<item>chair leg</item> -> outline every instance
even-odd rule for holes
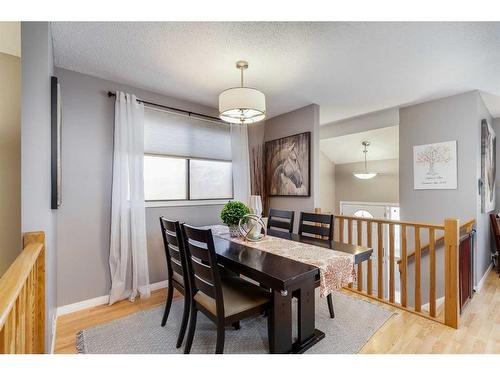
[[[334,308],[333,305],[332,294],[330,294],[327,296],[327,300],[330,316],[332,319],[335,318]]]
[[[232,325],[235,330],[239,330],[241,328],[240,323],[240,321],[238,321],[232,324]]]
[[[223,321],[221,321],[217,323],[217,334],[216,349],[215,353],[218,354],[222,354],[224,349],[225,333],[225,326]]]
[[[181,325],[177,342],[176,347],[177,348],[181,348],[185,333],[188,322],[190,310],[190,307],[191,303],[188,296],[185,296],[184,301],[184,307]]]
[[[162,327],[165,326],[168,318],[172,302],[173,296],[173,285],[171,280],[168,281],[167,296],[166,303],[164,312],[161,324]]]
[[[189,354],[190,352],[194,336],[196,325],[197,313],[197,309],[194,303],[192,303],[191,306],[191,311],[189,323],[188,333],[185,346],[184,353],[185,354]]]

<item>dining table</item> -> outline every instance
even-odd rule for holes
[[[321,267],[314,265],[314,260],[301,261],[257,248],[259,246],[254,242],[233,239],[226,233],[221,234],[220,226],[210,226],[214,234],[214,243],[218,262],[221,266],[255,281],[270,289],[272,297],[272,308],[269,313],[269,353],[303,353],[325,337],[325,333],[315,327],[315,289],[319,284],[319,280],[323,280]],[[328,256],[332,254],[322,252],[333,251],[337,254],[343,253],[352,263],[352,270],[354,274],[354,264],[358,264],[370,258],[373,251],[372,248],[333,241],[291,233],[274,230],[267,233],[273,244],[285,247],[292,245],[300,252],[300,245],[305,247],[314,254]],[[293,335],[292,297],[297,298],[297,310],[296,319],[297,329],[295,339]]]

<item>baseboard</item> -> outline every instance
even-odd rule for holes
[[[57,313],[57,309],[55,313],[53,316],[52,330],[51,345],[50,354],[54,354],[55,350],[56,335],[57,323],[58,314]]]
[[[474,290],[476,293],[480,292],[481,288],[483,287],[484,283],[490,272],[493,268],[493,264],[492,262],[481,279],[477,285],[478,286],[474,286]]]
[[[436,299],[436,311],[439,311],[441,307],[444,303],[445,297],[441,297],[441,298]],[[427,303],[421,306],[421,310],[430,311],[430,303]]]
[[[106,295],[82,301],[58,307],[56,313],[57,316],[60,316],[79,311],[89,308],[104,305],[109,303],[109,295]],[[167,286],[167,281],[165,280],[156,283],[150,284],[150,290],[152,291],[168,287]]]

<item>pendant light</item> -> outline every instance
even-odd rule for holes
[[[363,151],[364,157],[364,172],[353,172],[353,174],[356,178],[365,180],[368,179],[374,178],[378,174],[375,172],[368,172],[367,167],[367,152],[368,152],[367,148],[370,144],[370,142],[368,141],[364,141],[363,140],[362,145],[364,147]]]
[[[241,83],[240,87],[230,88],[220,93],[219,98],[219,116],[222,120],[230,123],[247,124],[254,123],[263,120],[265,117],[266,112],[265,95],[260,91],[256,89],[244,86],[244,81],[243,76],[244,72],[248,67],[248,62],[244,61],[238,61],[236,64],[236,68],[240,70]]]

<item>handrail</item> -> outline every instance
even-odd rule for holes
[[[464,229],[467,231],[464,233],[468,233],[473,229],[471,228],[475,225],[476,221],[475,219],[470,219],[470,220],[461,225],[459,229],[461,234]],[[428,243],[420,247],[421,253],[422,254],[430,249],[430,243]],[[435,245],[441,245],[444,241],[444,235],[442,235],[435,240]],[[413,250],[407,253],[407,260],[409,260],[415,256],[415,250]],[[397,262],[398,265],[400,265],[402,260],[400,258]],[[401,273],[401,268],[400,271]]]
[[[23,237],[23,244],[24,248],[19,255],[0,279],[0,353],[18,354],[29,353],[44,353],[45,321],[45,236],[43,232],[28,232]]]
[[[0,296],[0,330],[2,329],[7,320],[8,316],[12,310],[16,301],[20,294],[24,285],[40,254],[43,248],[43,244],[37,243],[31,243],[24,248],[20,255],[16,258],[14,262],[0,279],[0,289],[2,292]]]
[[[384,219],[370,218],[352,216],[340,215],[335,215],[334,214],[335,218],[339,218],[356,221],[357,220],[368,222],[386,224],[402,225],[415,226],[440,230],[444,230],[444,225],[432,224],[416,222]]]

